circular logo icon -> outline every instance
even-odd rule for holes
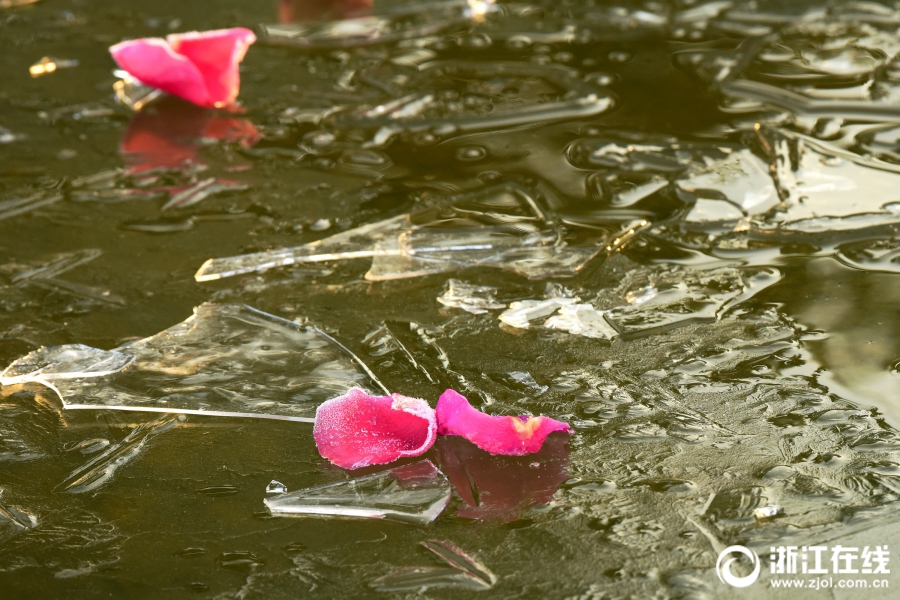
[[[736,545],[725,548],[719,555],[716,565],[716,571],[719,578],[722,582],[737,588],[742,588],[747,587],[754,583],[759,576],[761,569],[761,563],[757,554],[753,551],[741,545]],[[749,575],[742,577],[732,574],[731,569],[732,564],[739,559],[734,557],[728,558],[732,554],[741,554],[750,559],[753,564],[753,570]]]

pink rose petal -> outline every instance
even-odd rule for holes
[[[447,390],[441,395],[436,408],[439,435],[459,435],[491,454],[516,456],[534,453],[538,451],[549,434],[557,431],[571,433],[570,425],[544,416],[533,417],[525,415],[517,417],[488,415],[473,408],[466,398],[452,390]]]
[[[365,466],[389,463],[400,458],[418,456],[430,449],[436,438],[436,423],[434,410],[423,400],[411,398],[396,394],[389,396],[371,396],[359,388],[353,388],[343,396],[327,400],[318,407],[313,433],[320,454],[338,466],[348,469],[357,469]]]
[[[252,31],[244,28],[170,35],[166,40],[159,38],[150,38],[127,41],[111,46],[110,52],[119,66],[141,82],[204,107],[222,107],[234,102],[239,90],[239,80],[238,65],[243,58],[249,45],[256,39]]]
[[[256,39],[252,31],[244,28],[234,28],[200,33],[196,32],[168,35],[167,39],[174,51],[190,60],[199,70],[206,84],[208,96],[215,106],[223,106],[233,103],[238,94],[240,84],[238,66],[243,59],[248,48]]]

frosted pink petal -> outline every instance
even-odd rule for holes
[[[199,68],[186,57],[175,52],[166,41],[158,38],[149,38],[123,42],[110,47],[111,54],[120,67],[145,84],[202,106],[211,106],[206,84]]]
[[[256,39],[252,31],[244,28],[168,35],[166,40],[159,38],[148,38],[122,42],[111,47],[110,52],[120,67],[145,84],[204,107],[220,107],[232,104],[238,95],[240,83],[238,67],[248,48]]]
[[[550,433],[557,432],[572,433],[568,424],[545,416],[532,417],[526,415],[517,417],[488,415],[473,408],[466,398],[452,390],[447,390],[441,395],[436,408],[439,435],[458,435],[468,440],[483,450],[496,455],[511,455],[515,456],[529,454],[539,451],[544,441]]]
[[[317,447],[321,455],[340,467],[351,469],[391,462],[400,458],[418,456],[429,450],[435,441],[437,428],[434,410],[423,400],[411,398],[396,394],[389,396],[371,396],[359,388],[353,388],[342,396],[328,400],[318,407],[313,433]]]
[[[233,103],[239,92],[240,82],[238,66],[245,55],[248,47],[257,39],[251,30],[244,28],[167,35],[167,40],[174,51],[190,60],[198,69],[205,83],[209,103],[214,106],[224,106]]]

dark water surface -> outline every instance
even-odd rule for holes
[[[465,2],[347,4],[224,0],[173,2],[47,0],[23,7],[0,7],[0,368],[45,345],[80,344],[107,351],[165,331],[209,301],[191,344],[171,332],[145,343],[144,376],[58,385],[66,403],[311,416],[317,402],[352,382],[434,401],[449,386],[491,414],[544,414],[572,423],[575,435],[551,437],[540,454],[521,458],[492,457],[459,439],[443,439],[427,454],[456,489],[444,513],[427,526],[372,520],[273,517],[263,503],[272,479],[292,491],[386,471],[345,472],[318,456],[309,423],[280,420],[65,408],[54,390],[34,383],[0,386],[0,597],[177,598],[415,597],[580,598],[713,598],[731,595],[712,570],[722,548],[739,543],[767,556],[770,546],[829,544],[852,538],[859,546],[898,543],[900,483],[900,286],[900,10],[888,2],[501,2],[479,20]],[[243,112],[205,111],[166,97],[136,112],[115,101],[109,46],[124,39],[238,26],[252,27],[260,36],[241,66]],[[305,326],[301,342],[276,319],[232,333],[228,304],[243,304]],[[481,564],[446,563],[431,540],[447,541]],[[295,413],[265,394],[292,385]],[[46,56],[56,59],[56,71],[32,78],[28,68]],[[303,245],[383,221],[379,227],[310,247]],[[314,21],[355,15],[352,28]],[[760,582],[746,594],[775,594]],[[808,597],[844,597],[835,589]]]

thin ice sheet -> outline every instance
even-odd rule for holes
[[[44,384],[57,392],[67,409],[106,409],[266,418],[312,422],[317,404],[357,386],[386,391],[366,366],[339,342],[314,326],[303,326],[242,305],[201,304],[192,317],[154,336],[122,345],[109,352],[77,344],[40,349],[12,363],[0,376],[0,385],[34,382]]]

